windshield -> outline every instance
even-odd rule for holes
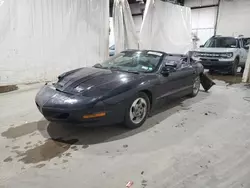
[[[211,38],[205,43],[204,47],[215,48],[236,48],[238,46],[237,41],[235,38],[227,37],[220,37],[216,38]]]
[[[115,45],[113,45],[108,48],[111,50],[115,50]]]
[[[100,64],[99,68],[111,69],[115,69],[123,71],[134,72],[153,72],[159,64],[161,56],[163,55],[162,53],[150,51],[146,52],[136,51],[126,51],[128,52],[123,52],[118,54],[107,60],[104,63]]]

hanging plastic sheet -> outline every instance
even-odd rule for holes
[[[144,18],[141,29],[140,34],[140,49],[145,49],[158,50],[170,53],[182,53],[180,54],[186,53],[192,48],[191,25],[191,9],[187,7],[177,5],[159,0],[147,0],[146,6],[144,14]]]
[[[130,8],[128,3],[127,0],[114,0],[113,13],[114,32],[115,34],[115,49],[116,53],[118,53],[123,50],[130,49],[138,49],[138,38],[135,27]]]
[[[15,83],[33,82],[53,79],[61,73],[68,70],[75,68],[93,65],[102,61],[108,57],[108,44],[109,40],[108,36],[109,28],[109,2],[97,0],[7,0],[0,0],[0,85]]]

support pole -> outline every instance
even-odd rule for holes
[[[250,82],[250,51],[249,49],[247,60],[245,64],[245,69],[243,74],[242,81],[243,82],[245,83]]]
[[[220,6],[221,0],[218,0],[218,3],[216,16],[216,20],[215,24],[214,35],[218,34],[217,33],[218,22],[220,11],[219,13],[220,9]]]

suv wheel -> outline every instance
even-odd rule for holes
[[[245,66],[242,66],[241,69],[241,73],[244,73]]]
[[[235,59],[232,66],[231,70],[231,74],[235,76],[237,73],[237,72],[239,61],[238,59]]]
[[[210,75],[214,74],[214,70],[213,69],[209,69],[209,73]]]

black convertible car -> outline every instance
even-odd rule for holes
[[[201,64],[190,60],[187,55],[169,54],[157,51],[141,50],[126,50],[110,58],[101,64],[96,64],[95,66],[76,69],[62,74],[58,77],[58,81],[53,84],[46,84],[38,93],[35,99],[36,105],[45,118],[50,121],[68,123],[81,124],[86,126],[93,125],[105,125],[123,122],[128,128],[136,128],[142,125],[145,121],[150,110],[159,102],[163,99],[188,95],[193,97],[198,94],[200,86],[200,76],[203,72],[203,68]]]

